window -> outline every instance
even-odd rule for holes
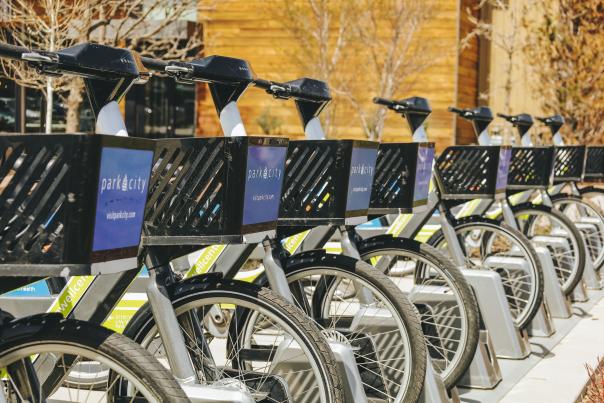
[[[133,86],[126,97],[126,124],[129,133],[136,136],[155,138],[178,137],[190,137],[195,135],[195,86],[177,83],[173,79],[156,76],[152,76],[148,83],[144,85]]]
[[[13,81],[4,78],[0,78],[0,132],[16,132],[16,101],[15,86]]]

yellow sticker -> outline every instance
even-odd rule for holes
[[[226,248],[227,245],[211,245],[211,246],[204,248],[201,252],[199,257],[196,262],[190,270],[185,274],[185,278],[189,278],[198,275],[206,273],[210,270],[219,257],[223,252]]]
[[[294,254],[297,250],[301,244],[311,231],[307,230],[305,231],[288,237],[283,241],[283,246],[289,253]]]
[[[77,303],[82,297],[96,276],[72,276],[69,280],[59,296],[54,301],[47,312],[60,313],[65,317],[70,313]]]

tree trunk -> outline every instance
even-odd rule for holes
[[[80,130],[79,126],[80,108],[83,101],[82,91],[83,91],[81,83],[79,80],[75,79],[70,81],[68,88],[68,96],[66,100],[66,133],[75,133]]]
[[[53,91],[52,78],[48,76],[46,86],[46,104],[45,127],[45,133],[48,134],[52,133],[52,126],[53,104]]]

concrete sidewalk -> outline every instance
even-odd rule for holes
[[[604,357],[604,298],[602,300],[588,312],[589,316],[584,318],[535,366],[505,396],[501,401],[506,403],[527,402],[574,402],[582,390],[588,379],[585,363],[595,367],[598,363],[598,357]]]
[[[524,360],[499,359],[503,380],[494,390],[459,389],[461,402],[468,403],[484,402],[529,403],[551,402],[570,403],[575,401],[588,379],[585,364],[596,365],[598,357],[604,357],[604,290],[588,291],[590,301],[573,304],[573,316],[568,319],[554,319],[556,333],[550,337],[533,337],[529,338],[532,354]]]

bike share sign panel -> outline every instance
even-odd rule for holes
[[[250,145],[248,149],[247,162],[243,218],[243,225],[266,223],[276,221],[278,217],[285,161],[287,148],[283,147],[255,146]]]
[[[499,162],[495,190],[500,191],[505,190],[506,187],[510,163],[512,151],[511,147],[501,147],[499,153]]]
[[[140,239],[148,190],[148,186],[153,155],[153,151],[104,147],[102,151],[97,196],[97,203],[92,252],[138,247]]]
[[[346,208],[346,211],[351,211],[366,210],[369,206],[377,156],[377,149],[373,148],[366,148],[356,147],[352,149]]]
[[[414,199],[414,205],[419,204],[426,200],[427,200],[429,192],[430,182],[432,175],[432,170],[435,152],[434,146],[423,146],[419,145],[418,150],[416,167],[414,191],[413,195]]]

